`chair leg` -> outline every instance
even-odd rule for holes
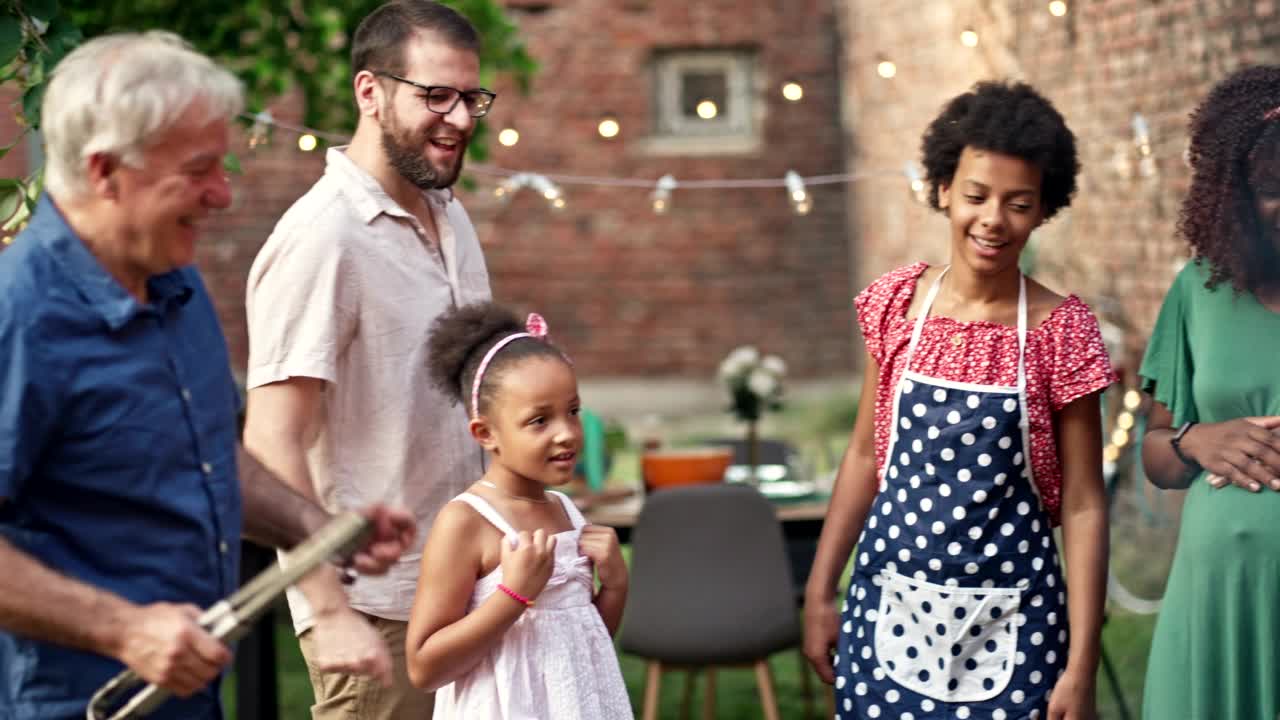
[[[644,696],[643,720],[657,720],[658,714],[659,695],[662,667],[658,661],[650,661],[647,665],[646,678]]]
[[[814,712],[814,705],[812,693],[812,681],[810,676],[814,671],[810,666],[801,648],[797,650],[798,659],[800,664],[799,669],[801,690],[803,695],[803,717],[808,718],[812,717]]]
[[[770,669],[766,658],[754,663],[755,673],[761,702],[766,720],[780,720],[780,716],[778,711],[776,695],[774,689]]]
[[[690,720],[692,699],[697,673],[697,668],[689,668],[684,675],[684,686],[680,710],[680,718],[683,720]]]
[[[703,712],[703,720],[715,720],[716,712],[716,671],[714,667],[707,667],[705,671],[706,677]]]

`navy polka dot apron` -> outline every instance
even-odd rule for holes
[[[1065,666],[1068,639],[1064,589],[1049,519],[1039,499],[1028,456],[1029,441],[1025,391],[1026,305],[1025,278],[1020,279],[1017,331],[1019,350],[1016,387],[956,383],[911,372],[911,361],[946,269],[931,286],[913,329],[903,374],[895,393],[889,450],[879,473],[879,488],[856,549],[854,570],[844,608],[835,661],[837,718],[911,720],[942,718],[1012,720],[1046,718],[1049,693]]]

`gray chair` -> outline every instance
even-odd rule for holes
[[[686,711],[691,697],[693,674],[702,669],[706,674],[704,719],[715,717],[715,667],[753,666],[766,719],[777,720],[779,715],[767,658],[775,652],[800,646],[801,630],[782,530],[771,503],[751,486],[718,484],[667,489],[648,495],[633,532],[630,589],[620,640],[621,651],[647,659],[643,720],[656,720],[661,677],[664,670],[687,670],[684,700]],[[808,664],[801,653],[800,664],[807,717],[812,709]]]
[[[805,589],[817,551],[817,537],[787,538],[786,549],[792,572],[794,592],[797,604],[803,606]],[[758,462],[762,464],[770,464],[790,466],[799,456],[799,450],[789,442],[777,439],[761,438],[758,442]],[[721,438],[707,439],[704,444],[729,447],[733,453],[733,464],[744,465],[749,462],[747,444],[743,438]],[[839,462],[833,459],[832,464]]]

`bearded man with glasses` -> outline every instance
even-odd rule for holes
[[[411,687],[405,666],[405,633],[418,573],[417,557],[437,510],[483,473],[481,452],[469,436],[467,414],[433,387],[427,375],[428,331],[435,318],[452,307],[490,299],[487,268],[470,218],[449,189],[457,179],[477,121],[489,111],[496,95],[479,86],[479,38],[473,26],[455,10],[429,0],[392,0],[366,17],[353,36],[353,86],[360,117],[351,145],[328,150],[325,174],[280,220],[249,271],[247,306],[250,347],[245,442],[273,472],[332,510],[369,504],[366,499],[392,499],[414,511],[419,531],[414,548],[382,578],[361,578],[345,589],[330,576],[308,578],[289,602],[316,696],[315,719],[359,717],[363,720],[421,720],[432,715],[432,697]],[[379,667],[391,660],[391,686],[356,676],[325,671],[334,665]]]

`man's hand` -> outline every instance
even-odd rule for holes
[[[351,565],[359,573],[369,575],[380,575],[386,573],[398,558],[411,547],[416,531],[416,523],[414,517],[406,511],[391,508],[381,504],[376,504],[359,511],[372,522],[373,532],[367,544],[352,557]]]
[[[309,632],[313,635],[314,661],[321,672],[328,672],[371,676],[385,687],[390,687],[392,683],[392,663],[386,643],[376,629],[357,612],[347,607],[339,607],[330,612],[317,615],[314,627]]]
[[[116,657],[145,680],[165,689],[179,697],[187,697],[208,686],[232,659],[231,651],[197,624],[201,611],[194,606],[165,603],[157,603],[138,607],[126,617],[122,644]]]

